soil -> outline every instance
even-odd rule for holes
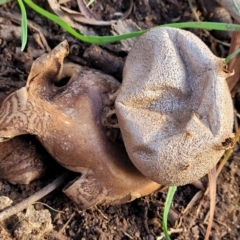
[[[35,210],[49,209],[53,227],[51,231],[46,233],[44,237],[32,237],[31,239],[126,239],[141,239],[145,240],[164,239],[162,228],[162,216],[167,189],[155,193],[149,196],[138,199],[130,203],[116,206],[100,206],[87,210],[80,210],[62,193],[61,187],[45,197],[39,202],[34,204]],[[10,12],[17,18],[19,11],[16,1],[0,6],[0,102],[4,99],[8,94],[24,86],[32,63],[36,58],[46,52],[35,30],[29,28],[28,45],[24,52],[19,51],[21,46],[19,20],[8,17],[3,13]],[[181,240],[194,239],[203,239],[207,228],[209,211],[209,196],[195,184],[178,187],[169,215],[169,230],[171,234],[171,239]],[[239,161],[240,155],[237,144],[233,155],[224,168],[217,180],[217,196],[213,227],[211,234],[211,239],[239,239],[240,231],[239,219],[240,215],[239,201],[240,169]],[[128,18],[135,22],[140,28],[144,29],[165,23],[189,21],[196,20],[187,0],[180,1],[172,0],[134,0],[134,7]],[[28,19],[36,24],[45,37],[50,48],[54,47],[64,39],[67,39],[70,45],[70,53],[69,60],[90,67],[99,68],[103,71],[110,73],[121,80],[121,68],[112,72],[104,64],[100,64],[95,59],[84,56],[84,52],[92,46],[79,41],[63,31],[60,27],[27,8]],[[14,185],[4,180],[0,181],[0,195],[9,197],[16,204],[41,189],[64,171],[54,160],[44,152],[47,169],[42,177],[27,185],[18,184]],[[99,19],[110,20],[114,18],[120,13],[126,12],[129,7],[129,0],[96,0],[90,9]],[[192,29],[191,31],[200,37],[218,57],[227,57],[231,38],[229,33],[222,34]],[[17,226],[22,220],[5,223],[0,228],[1,234],[0,239],[29,239],[20,234]],[[107,52],[112,60],[117,59],[122,65],[127,54],[119,43],[101,46],[102,51]],[[101,35],[111,35],[111,26],[90,26],[84,25],[85,31]],[[208,20],[209,14],[208,10],[192,1],[193,7],[201,20]],[[65,5],[77,10],[77,2],[72,0]],[[38,1],[38,4],[46,9],[50,10],[47,1]],[[206,188],[208,183],[206,176],[198,182]]]

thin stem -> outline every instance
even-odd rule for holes
[[[22,211],[28,207],[48,194],[64,183],[64,181],[68,175],[68,173],[65,173],[56,179],[51,183],[46,186],[39,191],[35,193],[31,196],[24,200],[20,202],[15,205],[8,208],[1,212],[0,213],[0,221],[2,221],[7,218]]]

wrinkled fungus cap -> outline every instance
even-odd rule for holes
[[[184,185],[200,178],[211,170],[216,164],[226,149],[232,146],[233,107],[228,87],[225,79],[230,74],[224,71],[223,59],[216,57],[200,39],[188,31],[171,28],[157,28],[149,31],[138,39],[128,55],[124,69],[123,82],[115,103],[116,111],[125,146],[132,162],[145,176],[163,185]]]

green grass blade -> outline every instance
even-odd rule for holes
[[[57,16],[49,12],[48,12],[32,2],[31,0],[23,0],[27,5],[35,11],[62,27],[65,30],[78,39],[85,42],[95,44],[104,44],[118,41],[130,38],[137,37],[145,33],[148,30],[144,30],[136,32],[114,36],[85,36],[79,33],[72,28],[64,21]],[[236,31],[240,30],[240,25],[236,24],[217,23],[207,22],[186,22],[182,23],[175,23],[165,24],[157,27],[169,26],[167,27],[184,28],[195,28],[202,29],[215,30],[219,30]]]
[[[146,30],[144,31],[140,31],[136,33],[123,34],[126,36],[121,35],[115,36],[105,36],[101,37],[97,36],[85,36],[79,33],[68,25],[68,24],[57,16],[41,8],[30,0],[23,0],[28,6],[40,14],[49,19],[57,24],[72,35],[78,39],[85,42],[95,44],[104,44],[117,41],[124,39],[130,38],[134,37],[139,36],[146,32]]]
[[[2,5],[11,1],[13,0],[0,0],[0,5]]]
[[[21,43],[22,41],[21,47],[21,51],[23,51],[26,45],[27,41],[28,33],[27,20],[27,16],[25,7],[22,1],[23,0],[18,0],[18,3],[20,7],[21,11]]]
[[[240,11],[238,5],[235,0],[233,0],[233,3],[235,8],[238,13],[239,17],[240,15]]]
[[[217,23],[219,22],[184,22],[180,23],[173,23],[161,25],[162,26],[167,26],[177,28],[192,28],[201,29],[214,30],[231,31],[239,31],[240,29],[240,25],[238,24],[219,23]]]
[[[172,200],[175,193],[177,189],[177,187],[176,186],[172,186],[170,187],[169,187],[166,199],[165,204],[163,215],[162,226],[164,233],[166,239],[169,240],[170,240],[170,238],[168,234],[167,227],[167,222],[169,210],[172,203]]]
[[[238,48],[238,49],[226,57],[225,61],[223,62],[226,64],[228,64],[231,60],[232,59],[238,54],[240,53],[240,48]]]
[[[88,7],[92,4],[93,4],[95,0],[91,0],[87,3],[86,7]]]

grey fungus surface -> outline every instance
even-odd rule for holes
[[[126,149],[131,160],[141,173],[153,180],[163,185],[184,185],[200,178],[209,172],[216,164],[226,149],[232,146],[233,106],[226,80],[228,73],[224,70],[223,59],[216,57],[200,39],[188,31],[170,28],[156,28],[146,33],[138,39],[127,57],[124,68],[122,85],[119,90],[115,103],[116,112]]]

